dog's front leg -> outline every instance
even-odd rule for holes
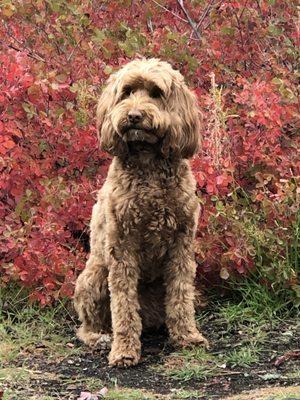
[[[142,327],[141,319],[139,312],[138,292],[137,288],[138,282],[138,267],[133,257],[124,254],[121,261],[113,260],[110,266],[109,277],[109,288],[111,296],[111,309],[112,319],[113,341],[111,351],[109,355],[109,365],[116,366],[125,367],[137,364],[140,358],[141,350],[141,345],[140,338]]]
[[[208,343],[198,330],[196,326],[194,304],[194,282],[196,270],[196,265],[194,260],[193,243],[193,235],[179,234],[173,246],[169,251],[169,256],[167,261],[165,273],[166,293],[166,322],[169,332],[171,341],[176,345],[182,347],[199,344],[208,347]]]

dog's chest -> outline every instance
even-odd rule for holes
[[[163,273],[163,264],[167,251],[174,242],[181,220],[179,211],[173,200],[167,197],[163,190],[149,193],[145,190],[141,190],[139,194],[128,200],[127,205],[118,217],[123,230],[125,242],[128,241],[128,245],[132,247],[132,240],[136,246],[136,254],[139,260],[141,279],[145,281],[152,281]]]
[[[118,217],[125,230],[129,233],[134,234],[134,232],[139,233],[144,239],[151,238],[176,231],[179,217],[178,208],[175,204],[173,195],[170,195],[170,190],[159,188],[152,190],[147,187],[140,187],[138,192],[131,195],[129,193],[124,200],[123,206],[118,214]]]
[[[156,182],[146,182],[134,186],[128,191],[119,197],[116,212],[117,222],[124,236],[139,243],[142,252],[157,257],[162,256],[173,241],[177,231],[184,222],[185,216],[183,210],[183,205],[180,201],[180,190],[175,184],[163,185]]]
[[[197,200],[194,194],[195,188],[195,183],[190,173],[188,165],[184,162],[174,166],[167,162],[161,161],[159,165],[150,167],[150,171],[134,169],[118,168],[118,163],[113,164],[113,169],[109,175],[107,185],[105,189],[108,207],[106,208],[108,228],[108,238],[120,258],[125,252],[138,261],[141,271],[142,280],[150,281],[161,275],[170,249],[175,245],[178,235],[193,229],[196,221],[195,215],[198,205]]]

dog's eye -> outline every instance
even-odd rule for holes
[[[133,92],[134,94],[134,89],[130,86],[125,86],[123,90],[122,97],[123,98],[129,97]]]
[[[159,87],[155,86],[151,89],[150,94],[150,96],[153,98],[159,98],[163,97],[163,92]]]

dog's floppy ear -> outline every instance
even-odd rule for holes
[[[167,155],[168,151],[181,158],[190,158],[199,151],[200,143],[200,113],[197,107],[197,102],[196,97],[192,91],[188,89],[180,73],[176,73],[175,78],[172,84],[170,96],[168,102],[169,111],[172,116],[172,122],[169,134],[165,136],[165,141],[162,146],[162,153]]]
[[[115,75],[111,75],[107,82],[106,86],[103,90],[98,102],[96,116],[97,120],[96,124],[97,128],[97,133],[101,148],[105,151],[114,156],[119,156],[125,153],[127,147],[120,137],[113,128],[110,117],[110,113],[113,108],[116,104],[117,100],[117,96],[116,79]]]

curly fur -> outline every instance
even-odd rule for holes
[[[85,343],[92,346],[107,343],[107,334],[112,332],[112,344],[108,362],[113,366],[129,366],[139,362],[141,350],[140,335],[143,327],[157,327],[166,323],[172,342],[180,347],[195,344],[207,345],[207,341],[197,330],[194,315],[194,280],[196,268],[194,259],[193,244],[199,212],[199,204],[195,195],[195,181],[187,160],[198,151],[200,121],[194,94],[188,89],[181,74],[165,62],[155,59],[143,60],[132,61],[110,77],[98,103],[97,114],[97,124],[101,148],[114,156],[106,181],[98,195],[98,200],[93,209],[91,224],[91,252],[85,269],[78,278],[75,291],[74,303],[82,324],[77,334]],[[131,123],[129,113],[137,113],[141,120]]]

